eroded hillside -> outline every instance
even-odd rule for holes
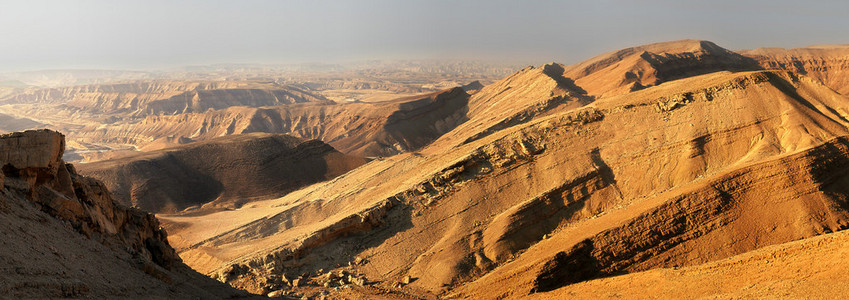
[[[309,102],[325,102],[329,101],[318,95],[290,86],[281,86],[271,83],[225,81],[205,82],[192,82],[159,80],[157,81],[139,81],[117,84],[103,84],[41,89],[29,89],[0,99],[0,103],[11,104],[29,104],[38,103],[42,105],[61,104],[63,108],[97,114],[138,117],[138,116],[200,112],[236,106],[249,106],[254,107]]]
[[[594,57],[578,64],[566,67],[562,76],[573,80],[575,84],[591,95],[601,97],[619,95],[638,90],[665,82],[688,77],[720,71],[747,71],[756,70],[760,68],[754,60],[720,47],[710,41],[688,40],[680,40],[633,47],[607,53]]]
[[[814,78],[787,71],[742,71],[761,68],[753,61],[709,43],[685,41],[671,45],[698,45],[716,58],[685,54],[681,71],[668,71],[640,89],[627,92],[591,92],[564,74],[575,69],[554,64],[523,70],[474,94],[469,102],[468,120],[416,153],[401,154],[371,162],[336,179],[305,188],[275,200],[255,202],[239,209],[200,216],[162,215],[179,240],[180,255],[193,267],[231,285],[254,292],[290,289],[309,291],[351,282],[372,286],[361,292],[380,290],[400,295],[487,298],[517,297],[548,291],[590,279],[659,268],[691,266],[722,259],[764,247],[844,229],[848,223],[846,180],[849,99]],[[703,69],[685,71],[689,63],[698,67],[704,61]],[[226,221],[226,226],[209,227],[212,221]],[[301,287],[292,288],[292,278],[299,278]],[[657,53],[680,52],[677,46]],[[338,271],[351,275],[339,281]],[[630,70],[612,70],[622,76]]]

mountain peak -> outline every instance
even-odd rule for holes
[[[577,85],[596,97],[614,96],[677,79],[720,71],[743,71],[756,70],[760,68],[757,63],[750,59],[721,47],[709,41],[695,40],[680,40],[636,46],[606,53],[577,64],[565,68],[564,76],[573,79]]]

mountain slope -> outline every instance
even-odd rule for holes
[[[849,277],[845,259],[849,243],[849,232],[843,231],[793,242],[766,247],[722,260],[686,268],[660,269],[589,281],[568,286],[551,292],[538,294],[530,298],[543,299],[567,298],[574,299],[588,299],[611,298],[623,299],[668,298],[699,298],[710,297],[733,298],[839,298],[849,292],[849,288],[844,283]]]
[[[582,95],[583,91],[567,78],[562,77],[563,70],[561,65],[553,63],[537,67],[528,67],[492,84],[482,88],[469,99],[467,119],[435,142],[438,146],[429,148],[442,148],[451,147],[478,139],[497,131],[528,122],[536,118],[559,111],[563,111],[576,108],[592,102],[592,98]]]
[[[768,245],[846,228],[845,191],[838,183],[847,179],[842,167],[846,154],[839,138],[846,136],[846,99],[813,80],[788,73],[761,72],[738,75],[714,74],[673,82],[632,94],[597,102],[592,105],[607,111],[622,111],[615,117],[605,116],[605,122],[622,131],[612,137],[589,127],[589,139],[598,139],[599,143],[584,141],[599,146],[594,165],[611,169],[602,184],[579,193],[581,201],[564,196],[566,207],[594,207],[612,199],[603,192],[618,194],[623,201],[609,207],[616,208],[584,221],[564,224],[515,260],[462,288],[467,294],[488,298],[542,291],[595,277],[676,265],[688,265],[722,258]],[[509,281],[512,288],[490,288]],[[680,87],[698,88],[688,92]],[[758,207],[770,207],[769,213]],[[759,197],[767,192],[771,198]]]
[[[765,246],[843,229],[849,220],[845,202],[849,193],[839,184],[846,179],[843,160],[830,157],[847,157],[842,137],[849,135],[846,98],[812,79],[785,72],[719,72],[665,83],[629,94],[602,99],[576,109],[556,112],[491,133],[453,148],[441,148],[438,141],[416,154],[405,154],[371,162],[332,181],[314,185],[281,198],[204,216],[162,216],[166,225],[180,241],[181,256],[193,266],[235,286],[255,291],[274,281],[273,273],[298,274],[344,265],[359,258],[364,262],[346,267],[385,288],[407,275],[417,279],[397,292],[421,295],[451,293],[468,297],[514,297],[604,275],[678,265],[691,265],[732,256]],[[584,275],[567,280],[559,276],[571,260],[583,264],[583,254],[600,261]],[[766,218],[752,207],[775,207]],[[210,228],[210,220],[227,220],[226,225]],[[782,196],[760,198],[766,189]],[[606,246],[586,250],[585,244]]]
[[[120,202],[153,212],[174,212],[193,206],[216,207],[233,207],[254,199],[276,197],[310,184],[331,179],[365,163],[364,159],[344,155],[323,142],[312,140],[305,140],[281,134],[255,133],[249,134],[226,136],[181,146],[154,151],[138,153],[114,159],[79,165],[80,173],[102,180]]]

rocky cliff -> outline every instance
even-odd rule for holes
[[[64,136],[54,131],[41,130],[12,133],[0,136],[0,163],[2,167],[0,198],[0,220],[3,236],[0,255],[0,290],[5,296],[31,298],[78,297],[191,297],[222,298],[239,295],[235,291],[204,278],[184,265],[166,239],[166,234],[153,215],[117,204],[112,199],[109,192],[101,182],[77,174],[73,166],[64,163],[61,159],[65,144]]]

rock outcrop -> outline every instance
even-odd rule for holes
[[[0,160],[3,188],[0,192],[0,220],[3,230],[3,245],[0,249],[0,290],[8,297],[121,297],[146,295],[164,297],[223,297],[239,295],[234,291],[205,279],[185,266],[167,240],[166,234],[153,215],[114,203],[109,192],[101,182],[77,174],[73,166],[64,163],[61,159],[65,143],[63,134],[47,130],[10,133],[0,136]],[[108,276],[121,283],[109,287]],[[135,282],[122,282],[125,280],[139,280]],[[83,272],[95,272],[89,276]]]

